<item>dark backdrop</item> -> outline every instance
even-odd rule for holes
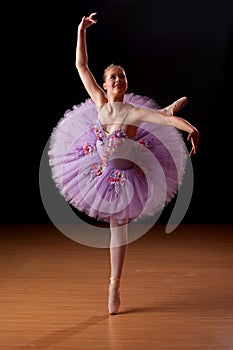
[[[111,62],[125,66],[129,83],[129,91],[148,96],[155,99],[162,106],[169,104],[175,99],[184,95],[189,98],[189,102],[179,115],[187,119],[200,130],[200,141],[198,153],[192,160],[194,172],[194,189],[191,203],[183,222],[192,223],[232,223],[231,215],[232,187],[232,62],[232,20],[233,6],[230,0],[215,1],[203,0],[178,1],[166,0],[160,1],[101,0],[97,1],[85,1],[75,4],[66,2],[49,6],[40,2],[34,2],[24,8],[21,3],[5,10],[6,24],[3,29],[2,64],[3,89],[2,100],[2,170],[1,223],[46,223],[50,222],[41,200],[39,186],[39,169],[42,152],[53,128],[66,110],[83,101],[88,97],[75,68],[75,54],[77,27],[83,15],[88,15],[92,12],[98,12],[98,24],[87,31],[89,65],[99,83],[102,83],[102,71]],[[168,207],[161,219],[165,221],[169,211]]]

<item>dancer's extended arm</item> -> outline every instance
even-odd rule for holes
[[[130,115],[127,119],[128,123],[132,123],[136,125],[140,125],[140,123],[144,122],[148,122],[163,125],[169,125],[174,127],[180,130],[188,133],[187,140],[191,142],[192,148],[190,152],[190,156],[196,154],[199,140],[199,131],[192,125],[186,120],[180,117],[167,115],[160,113],[156,111],[145,108],[132,108]]]

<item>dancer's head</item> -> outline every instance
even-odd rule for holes
[[[123,96],[127,90],[128,86],[128,84],[126,76],[125,71],[121,66],[113,64],[111,64],[104,70],[103,79],[103,86],[106,91],[108,95],[115,95]]]

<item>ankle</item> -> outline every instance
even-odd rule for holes
[[[118,278],[110,277],[110,285],[117,287],[121,286],[120,285],[120,279]]]

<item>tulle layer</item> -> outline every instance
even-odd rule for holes
[[[91,98],[87,100],[67,111],[52,131],[48,155],[53,179],[60,192],[69,203],[77,209],[98,220],[108,221],[112,215],[121,223],[125,220],[136,221],[153,215],[169,203],[177,192],[182,181],[187,158],[187,151],[181,133],[173,127],[147,123],[142,123],[134,138],[129,139],[123,135],[114,134],[115,145],[111,146],[99,138],[99,134],[96,130],[96,125],[102,128],[98,123],[98,112]],[[160,108],[155,101],[144,96],[132,94],[125,94],[125,101],[137,107],[144,107],[154,109]]]

